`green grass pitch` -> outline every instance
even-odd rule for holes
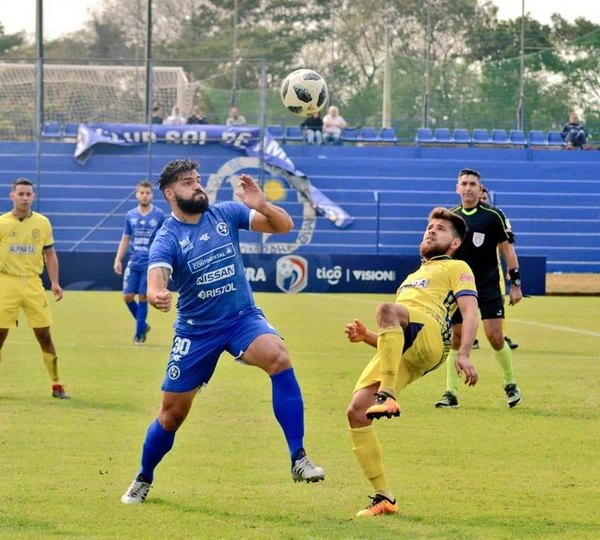
[[[371,538],[442,539],[600,539],[599,495],[600,491],[600,312],[597,298],[534,297],[509,310],[508,335],[521,346],[514,353],[515,370],[524,400],[514,411],[507,408],[499,369],[484,338],[472,357],[481,374],[477,388],[460,388],[461,409],[437,410],[432,406],[444,390],[444,368],[430,374],[400,393],[401,419],[379,420],[376,426],[382,442],[388,474],[400,505],[400,515],[358,520],[354,514],[369,502],[370,486],[358,470],[348,436],[345,409],[358,375],[374,350],[363,344],[349,344],[343,332],[344,324],[357,316],[371,326],[377,301],[393,301],[393,295],[256,294],[257,302],[286,339],[304,395],[306,410],[306,446],[312,458],[326,469],[326,481],[315,485],[292,483],[286,446],[271,410],[269,379],[262,371],[239,365],[224,355],[210,384],[198,395],[189,417],[177,436],[174,448],[160,465],[145,505],[123,506],[119,499],[137,471],[144,434],[159,405],[161,381],[169,349],[173,315],[151,310],[148,342],[142,347],[132,346],[133,322],[117,292],[67,292],[62,302],[53,305],[53,335],[59,351],[61,377],[72,397],[70,401],[51,399],[49,383],[32,333],[25,323],[11,331],[2,352],[0,368],[0,538],[76,538],[360,539]]]

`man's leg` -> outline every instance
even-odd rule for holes
[[[277,334],[265,333],[256,337],[240,358],[246,363],[261,368],[270,376],[272,387],[272,403],[274,414],[282,429],[290,452],[292,467],[292,476],[295,481],[317,482],[324,479],[324,472],[322,468],[315,466],[306,454],[303,444],[304,430],[304,405],[300,387],[291,364],[288,352],[281,338]]]
[[[494,351],[494,355],[503,372],[504,384],[504,389],[508,399],[508,406],[512,408],[519,404],[522,398],[514,376],[514,372],[511,349],[509,345],[504,339],[502,328],[502,319],[484,319],[483,324],[486,335]]]
[[[135,504],[144,502],[154,478],[154,470],[166,454],[170,451],[173,446],[176,432],[187,416],[197,391],[196,389],[185,393],[163,392],[163,400],[156,419],[148,427],[142,449],[141,466],[138,474],[121,499],[124,504]]]
[[[148,304],[147,299],[145,295],[139,295],[139,301],[137,306],[136,325],[136,337],[138,338],[144,343],[146,339],[146,334],[148,330],[148,325],[146,320],[148,312]]]
[[[2,354],[2,348],[8,334],[9,330],[8,328],[0,328],[0,362],[1,364]]]
[[[347,413],[350,429],[350,436],[355,456],[364,475],[371,484],[374,491],[371,504],[364,509],[358,512],[357,516],[365,517],[398,512],[398,507],[388,482],[384,467],[382,449],[378,438],[373,428],[372,421],[366,415],[366,410],[372,402],[372,396],[379,388],[378,384],[357,390],[354,394]]]
[[[40,328],[33,328],[34,333],[41,349],[42,359],[46,368],[51,381],[52,389],[52,396],[61,399],[67,399],[70,397],[66,392],[63,385],[60,382],[58,367],[58,360],[55,347],[51,337],[50,327],[44,327]]]

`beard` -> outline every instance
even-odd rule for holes
[[[438,244],[428,245],[422,242],[420,249],[420,253],[421,257],[426,259],[430,259],[434,257],[448,254],[450,248],[450,244],[445,246]]]
[[[180,210],[187,214],[199,214],[203,213],[208,209],[209,205],[208,199],[206,195],[202,193],[201,198],[184,199],[175,194],[175,201]]]

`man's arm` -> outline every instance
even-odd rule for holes
[[[251,230],[256,232],[271,233],[284,233],[288,232],[293,228],[294,224],[292,219],[284,209],[267,202],[264,194],[250,175],[242,174],[240,177],[240,183],[238,188],[235,193],[245,205],[257,212],[252,221],[251,226]]]
[[[129,243],[130,239],[129,235],[123,234],[120,242],[118,248],[115,258],[113,268],[116,274],[121,275],[122,273],[122,260],[127,250]]]
[[[147,297],[148,301],[152,306],[161,311],[167,312],[171,309],[172,299],[172,295],[168,288],[168,284],[171,274],[171,269],[167,267],[153,267],[148,270],[147,279]]]
[[[478,382],[478,373],[469,358],[473,343],[476,337],[479,321],[478,303],[476,297],[471,295],[463,295],[457,298],[458,307],[463,320],[462,325],[460,347],[455,362],[457,373],[465,375],[465,383],[472,387]]]
[[[63,298],[63,290],[59,283],[59,264],[55,249],[52,247],[47,248],[44,248],[43,253],[45,264],[48,276],[51,283],[51,290],[57,302]]]
[[[519,264],[514,245],[506,241],[499,244],[499,248],[505,261],[510,278],[511,285],[509,294],[510,296],[510,304],[515,305],[522,299],[521,280],[519,269]]]

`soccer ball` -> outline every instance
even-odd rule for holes
[[[320,74],[312,70],[306,69],[298,69],[287,76],[281,84],[280,93],[283,104],[289,111],[297,115],[307,117],[320,110],[324,107],[328,99],[328,91],[326,82]]]

